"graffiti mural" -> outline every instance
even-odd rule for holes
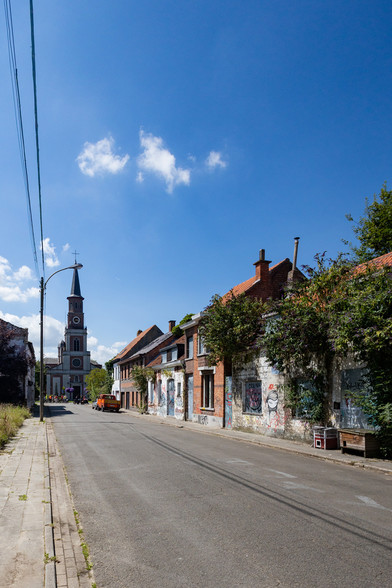
[[[272,420],[276,420],[278,410],[279,396],[272,383],[269,387],[268,395],[265,402],[267,411],[268,421],[268,425],[270,426]]]
[[[262,386],[260,381],[256,381],[254,382],[245,382],[244,403],[244,412],[254,414],[262,414]]]
[[[232,407],[233,403],[232,384],[232,377],[228,375],[225,379],[225,427],[231,430],[232,426]]]

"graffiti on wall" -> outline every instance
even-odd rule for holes
[[[232,386],[232,377],[228,375],[225,379],[225,427],[231,430],[232,426],[232,407],[233,403]]]
[[[262,414],[262,385],[260,381],[255,381],[253,382],[245,382],[244,405],[244,412],[254,414]]]
[[[280,413],[278,409],[279,407],[279,396],[277,391],[274,385],[270,384],[268,389],[268,393],[265,401],[267,413],[267,422],[268,428],[272,429],[275,431],[279,428],[284,428],[286,420],[286,416]]]

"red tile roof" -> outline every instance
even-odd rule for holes
[[[392,251],[383,255],[373,259],[369,261],[356,266],[355,271],[358,272],[365,271],[366,267],[379,268],[388,267],[392,267]]]
[[[142,332],[135,338],[121,351],[115,356],[114,361],[117,361],[121,359],[127,355],[132,349],[147,333],[153,329],[157,325],[154,325]]]
[[[248,291],[256,282],[256,277],[254,276],[247,280],[235,286],[228,292],[222,296],[222,300],[225,301],[228,299],[231,292],[236,296]],[[269,273],[273,272],[282,264],[288,261],[286,257],[286,259],[281,261],[273,266],[269,268]]]

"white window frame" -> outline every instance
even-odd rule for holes
[[[213,372],[203,372],[202,375],[202,406],[201,408],[210,410],[214,410],[214,376]]]

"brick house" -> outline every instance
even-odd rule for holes
[[[233,419],[232,406],[232,377],[231,366],[220,363],[216,366],[210,366],[208,362],[208,350],[204,348],[203,341],[198,335],[198,326],[202,317],[203,312],[193,316],[189,322],[182,326],[185,337],[185,380],[184,384],[186,400],[185,418],[204,425],[231,428]],[[265,252],[263,248],[259,253],[259,258],[254,264],[256,273],[251,278],[235,286],[223,296],[223,300],[228,299],[231,291],[234,295],[243,294],[263,300],[281,297],[285,287],[291,280],[303,279],[303,275],[288,258],[270,267],[271,262],[265,259]]]
[[[132,379],[132,369],[137,366],[150,367],[160,354],[160,350],[170,344],[174,337],[171,331],[175,324],[175,321],[169,321],[169,331],[164,334],[156,327],[159,330],[160,334],[148,343],[136,350],[132,349],[131,353],[117,362],[120,370],[120,374],[121,406],[125,408],[137,408],[146,399],[142,399],[139,392],[136,388]]]
[[[28,329],[19,327],[0,318],[0,334],[2,354],[1,363],[4,363],[4,369],[2,374],[0,366],[0,400],[6,402],[25,403],[29,409],[34,405],[35,399],[35,356],[33,344],[28,341]]]
[[[129,390],[128,386],[121,388],[121,382],[129,380],[129,374],[130,364],[127,360],[140,349],[164,333],[155,325],[154,325],[143,331],[138,331],[137,336],[113,358],[113,379],[112,394],[116,396],[117,400],[120,400],[122,408],[129,408],[130,402]]]
[[[246,364],[238,363],[233,365],[231,398],[232,406],[232,427],[277,437],[312,439],[312,429],[306,417],[306,406],[303,410],[299,409],[294,413],[285,407],[284,396],[285,376],[274,370],[261,351],[259,356]],[[332,388],[327,399],[330,425],[338,428],[371,429],[368,419],[363,410],[355,405],[348,392],[360,388],[362,384],[362,379],[366,372],[366,366],[356,360],[353,355],[338,359],[334,361]],[[376,268],[392,267],[392,252],[355,267],[354,272],[362,272],[368,264]],[[302,381],[301,386],[306,396],[306,390],[312,390],[312,382]]]
[[[148,364],[156,373],[154,381],[149,382],[148,401],[148,412],[162,417],[171,416],[183,421],[185,413],[184,392],[184,374],[185,336],[183,335],[176,339],[172,337],[167,344],[159,350],[159,355],[152,361]]]

